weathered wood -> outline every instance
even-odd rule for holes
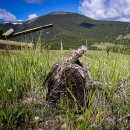
[[[64,65],[70,65],[68,64],[73,63],[86,52],[87,48],[86,46],[81,46],[76,52],[71,55],[65,60],[63,62]]]
[[[54,78],[58,80],[56,81],[59,82],[61,81],[61,76],[63,72],[64,68],[73,63],[77,60],[78,60],[78,58],[82,56],[85,52],[87,50],[86,46],[81,46],[77,51],[68,57],[68,58],[61,62],[56,64],[56,66],[54,68],[53,73],[51,73]],[[48,82],[47,80],[46,83]]]
[[[10,35],[15,31],[11,28],[12,29],[10,29],[3,34],[1,35],[5,37],[6,37]]]
[[[0,54],[9,54],[7,53],[14,54],[21,54],[23,52],[19,50],[1,50],[0,48]]]
[[[4,40],[0,40],[0,44],[3,44],[13,46],[19,46],[23,47],[26,46],[30,48],[32,48],[34,45],[31,43],[24,43],[13,41]]]
[[[81,46],[76,52],[71,55],[66,59],[63,61],[56,64],[52,70],[48,75],[46,79],[45,84],[44,84],[48,90],[47,98],[51,103],[51,105],[54,105],[60,98],[62,94],[68,95],[69,99],[73,100],[72,101],[71,105],[76,103],[73,102],[76,102],[79,107],[84,106],[85,102],[84,101],[85,85],[86,83],[85,78],[84,71],[82,67],[82,65],[78,59],[80,57],[84,54],[87,49],[86,46]]]
[[[13,35],[8,36],[8,38],[11,38],[23,35],[33,32],[37,31],[48,28],[53,27],[53,24],[47,24],[49,25],[45,25],[34,28],[26,30],[12,34]]]

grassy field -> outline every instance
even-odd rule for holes
[[[51,110],[48,105],[46,101],[46,94],[47,92],[45,87],[43,84],[47,75],[51,69],[53,65],[62,60],[74,52],[74,50],[50,50],[31,49],[27,50],[23,50],[19,55],[7,53],[7,55],[1,55],[0,60],[0,124],[0,129],[3,130],[28,130],[37,130],[46,129],[51,130],[52,128],[55,130],[60,130],[64,129],[71,130],[93,130],[116,129],[120,129],[122,130],[129,129],[130,125],[128,121],[128,117],[130,118],[130,60],[130,55],[123,55],[115,53],[110,52],[109,56],[105,51],[88,51],[79,60],[88,62],[90,65],[90,69],[94,80],[98,80],[104,82],[108,82],[109,86],[104,86],[99,92],[98,88],[94,90],[93,89],[88,92],[88,96],[90,100],[87,108],[80,114],[75,114],[75,111],[70,110],[69,106],[64,106],[62,103],[62,98],[59,106],[62,108],[59,110]],[[118,88],[120,83],[123,79],[127,79],[127,84]],[[108,99],[107,100],[104,106],[104,99]]]
[[[108,47],[113,47],[118,46],[119,47],[123,47],[123,45],[116,45],[112,43],[108,42],[101,42],[99,43],[95,43],[91,46],[94,46],[100,49],[104,50]]]

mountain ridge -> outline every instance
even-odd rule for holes
[[[21,41],[21,39],[28,39],[29,41],[33,39],[33,40],[35,43],[38,39],[40,34],[41,38],[41,41],[44,41],[44,43],[52,44],[53,42],[53,47],[60,43],[60,39],[64,39],[65,47],[67,44],[71,44],[75,41],[76,42],[75,45],[78,46],[83,43],[85,39],[87,39],[93,41],[104,41],[109,39],[109,40],[113,41],[120,35],[125,35],[129,22],[113,21],[94,20],[94,19],[88,17],[77,13],[70,12],[58,11],[59,12],[54,12],[40,16],[34,19],[26,21],[23,21],[22,24],[2,23],[0,23],[0,27],[4,28],[3,29],[3,31],[7,31],[8,29],[12,28],[17,32],[36,27],[48,24],[53,23],[54,27],[43,30],[40,32],[31,33],[25,36],[14,38],[11,40]],[[70,39],[71,42],[67,43],[68,42],[67,38]],[[77,41],[74,39],[78,39]],[[66,39],[67,41],[67,42],[65,41]]]

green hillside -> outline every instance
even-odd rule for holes
[[[72,47],[74,48],[80,45],[85,44],[86,38],[89,42],[88,41],[89,46],[95,42],[106,41],[113,41],[120,35],[125,35],[126,30],[129,23],[127,22],[107,21],[95,20],[85,16],[76,13],[66,12],[54,12],[49,14],[41,16],[35,19],[28,21],[22,23],[24,24],[17,24],[15,25],[11,23],[1,23],[0,25],[3,29],[3,31],[5,31],[11,28],[13,28],[16,32],[28,29],[47,24],[53,23],[54,27],[52,28],[47,29],[43,30],[40,32],[31,33],[25,36],[21,36],[16,38],[10,39],[12,40],[23,41],[32,41],[36,43],[38,41],[39,35],[43,45],[47,44],[51,44],[52,49],[57,49],[59,48],[61,39],[63,39],[63,42],[65,49],[69,49],[67,48]]]

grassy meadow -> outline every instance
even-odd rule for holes
[[[3,130],[42,130],[46,129],[51,130],[52,128],[55,130],[60,130],[64,129],[71,130],[93,130],[116,129],[124,130],[130,128],[128,117],[130,118],[130,70],[130,55],[125,55],[111,52],[107,55],[106,51],[92,51],[88,50],[80,59],[81,61],[85,61],[89,63],[91,72],[94,80],[98,80],[104,82],[108,82],[109,86],[102,85],[104,86],[99,92],[98,88],[96,89],[89,90],[88,95],[90,101],[87,108],[80,114],[75,114],[75,111],[70,110],[69,106],[64,105],[62,98],[59,104],[61,108],[60,110],[51,110],[48,105],[46,101],[46,96],[47,90],[43,84],[45,80],[47,75],[53,66],[58,62],[64,59],[68,56],[74,52],[74,50],[56,50],[42,49],[44,50],[38,49],[24,49],[21,53],[17,54],[12,54],[8,52],[5,56],[1,54],[0,59],[0,123],[0,129]],[[119,85],[123,79],[127,79],[127,84],[118,89]],[[104,100],[107,99],[107,101]]]

